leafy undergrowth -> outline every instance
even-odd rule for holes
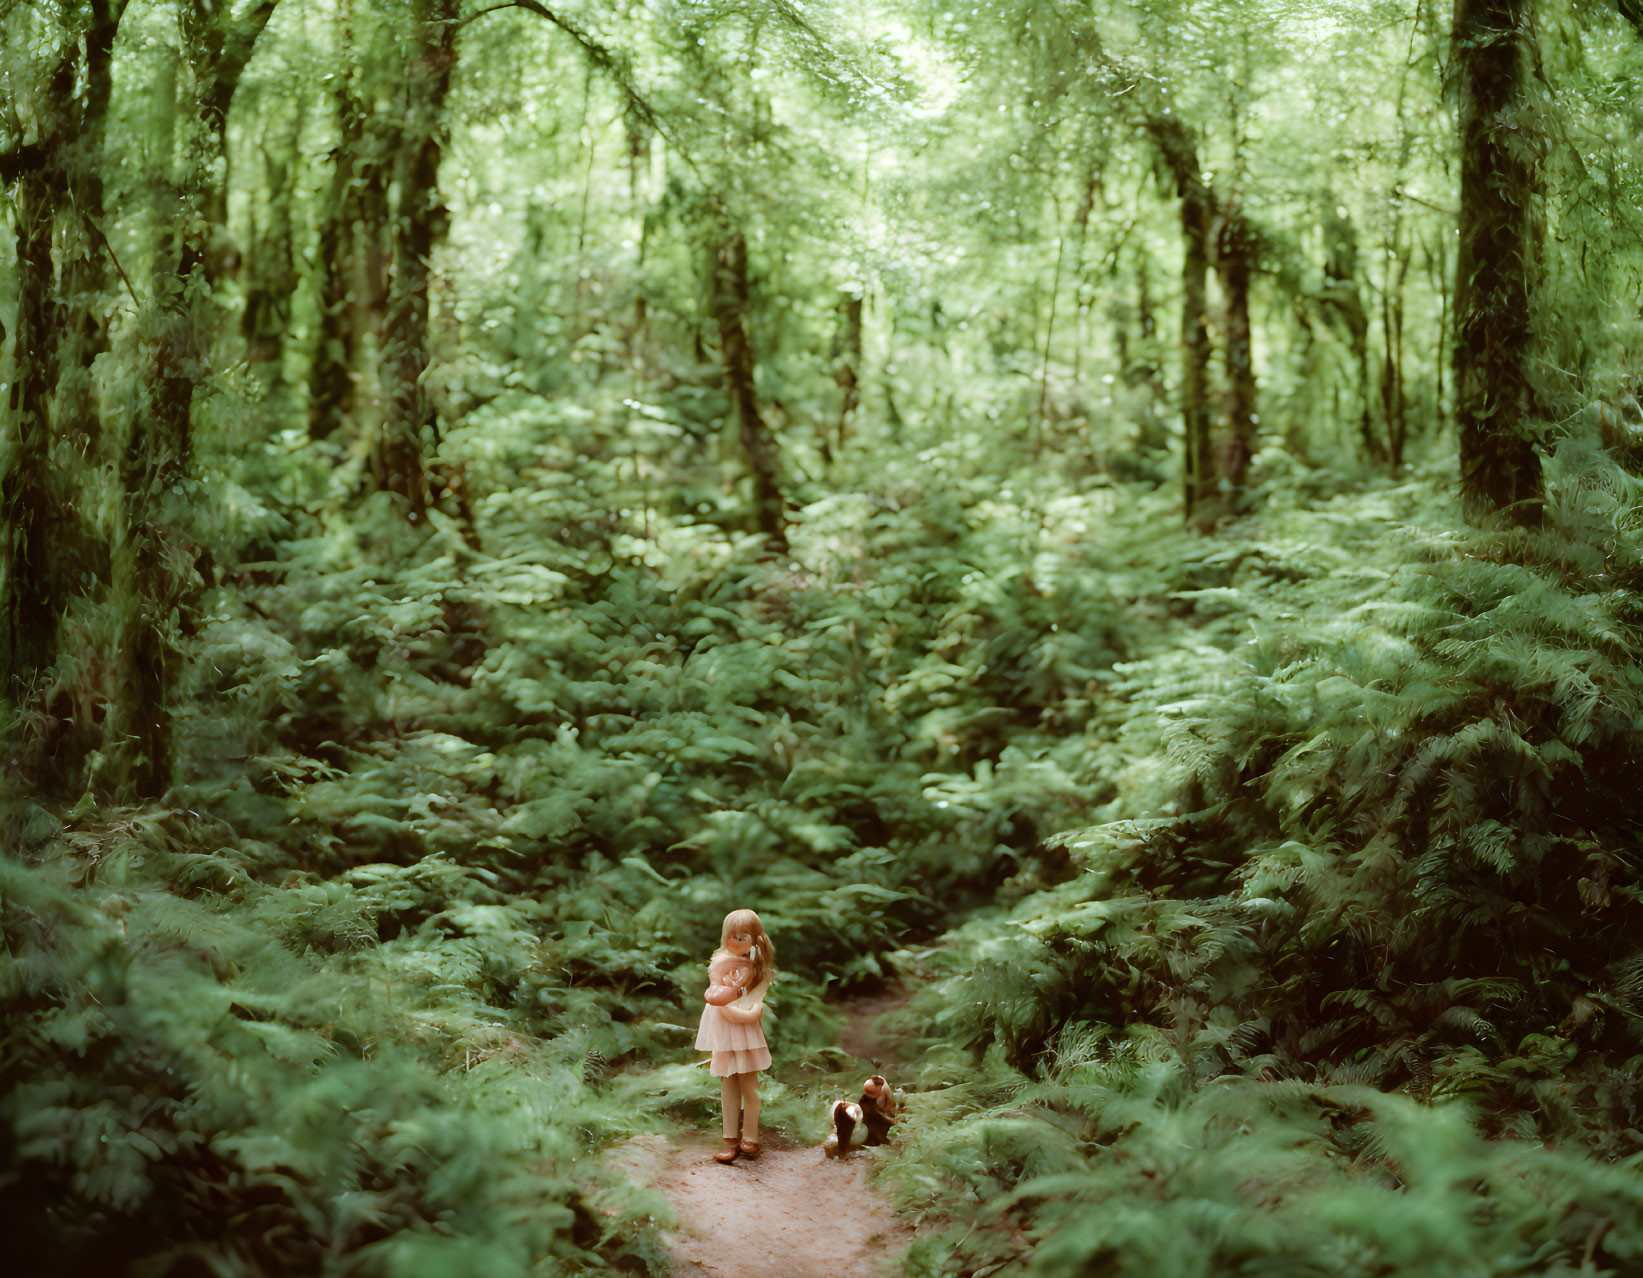
[[[311,450],[245,461],[213,553],[226,570],[206,597],[176,727],[182,780],[165,809],[16,809],[4,874],[4,1197],[22,1255],[43,1272],[101,1265],[152,1272],[521,1273],[660,1268],[655,1199],[602,1178],[595,1150],[678,1119],[710,1125],[716,1101],[690,1047],[702,965],[727,908],[758,907],[780,947],[770,1119],[814,1136],[806,1088],[834,1066],[827,990],[874,981],[889,965],[920,976],[924,1065],[888,1175],[900,1206],[925,1226],[911,1270],[1174,1273],[1537,1272],[1626,1266],[1643,1248],[1637,1036],[1643,1009],[1632,798],[1638,790],[1638,489],[1609,460],[1566,443],[1554,466],[1551,517],[1536,532],[1465,532],[1438,475],[1369,484],[1266,455],[1257,515],[1208,537],[1180,531],[1167,493],[1037,468],[1005,473],[965,435],[842,461],[826,488],[796,484],[789,553],[770,555],[678,404],[498,398],[446,438],[448,491],[423,528],[408,526],[386,496],[348,507]]]
[[[382,881],[272,887],[247,877],[227,895],[166,891],[167,878],[187,880],[201,854],[171,849],[199,840],[187,814],[148,814],[121,830],[79,831],[77,840],[100,836],[95,888],[71,877],[87,863],[64,854],[30,871],[5,861],[3,890],[9,957],[5,965],[7,1162],[23,1171],[5,1189],[21,1273],[126,1271],[135,1263],[152,1273],[469,1272],[476,1263],[497,1274],[596,1263],[629,1250],[617,1228],[632,1221],[596,1214],[574,1167],[589,1138],[629,1130],[630,1117],[599,1095],[573,1033],[542,1041],[471,994],[526,943],[500,920],[413,947],[375,943],[369,919],[412,888]]]
[[[662,1265],[651,1219],[660,1203],[602,1179],[592,1152],[678,1118],[711,1123],[717,1098],[691,1047],[703,965],[727,908],[754,904],[777,940],[783,977],[772,1012],[779,1067],[766,1092],[770,1120],[810,1132],[805,1084],[833,1068],[827,987],[873,980],[891,949],[936,936],[974,904],[1027,895],[1071,872],[1068,857],[1045,841],[1114,793],[1083,725],[1167,611],[1093,566],[1100,540],[1135,542],[1170,515],[1162,495],[1026,477],[1014,490],[976,472],[955,443],[902,459],[794,511],[790,554],[769,557],[690,435],[664,433],[648,458],[612,449],[608,416],[530,398],[501,402],[446,439],[453,496],[416,528],[383,496],[348,505],[312,449],[249,454],[220,513],[217,583],[207,592],[177,711],[178,784],[164,809],[18,807],[9,818],[17,854],[4,862],[4,1198],[20,1252],[37,1271],[133,1268],[146,1272],[533,1273]]]
[[[1190,612],[1192,640],[1124,664],[1090,731],[1105,740],[1094,765],[1118,790],[1085,826],[1058,836],[1077,872],[1033,897],[976,915],[937,946],[909,948],[898,962],[928,982],[909,1013],[931,1054],[892,1175],[899,1202],[929,1226],[914,1268],[1132,1274],[1631,1273],[1643,1252],[1643,940],[1635,800],[1643,780],[1643,634],[1643,490],[1607,458],[1569,440],[1552,463],[1549,517],[1536,531],[1469,531],[1424,482],[1335,496],[1297,510],[1278,503],[1213,540],[1162,538],[1145,564]]]

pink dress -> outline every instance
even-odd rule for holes
[[[722,1016],[720,1007],[704,1003],[695,1047],[711,1051],[710,1074],[717,1077],[754,1072],[770,1067],[771,1058],[760,1022],[739,1025]],[[712,984],[728,984],[726,978],[738,967],[745,967],[745,961],[733,955],[717,955],[710,964],[709,974]],[[732,1005],[747,1010],[762,1003],[769,983],[768,978]]]

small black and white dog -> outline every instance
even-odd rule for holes
[[[834,1101],[828,1108],[834,1130],[826,1138],[823,1145],[824,1153],[831,1158],[847,1154],[852,1144],[879,1145],[886,1143],[889,1130],[894,1122],[896,1103],[893,1090],[883,1076],[873,1075],[865,1081],[860,1102]]]

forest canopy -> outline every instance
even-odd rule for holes
[[[778,945],[766,1125],[802,1146],[853,1064],[837,1044],[843,995],[894,991],[904,1108],[870,1183],[914,1233],[892,1264],[907,1274],[1630,1274],[1643,1258],[1643,403],[1643,5],[1637,0],[610,0],[0,0],[0,1198],[20,1273],[182,1275],[668,1272],[667,1203],[611,1160],[625,1143],[711,1128],[717,1109],[687,1027],[724,913],[753,904]]]

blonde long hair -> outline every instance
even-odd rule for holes
[[[752,937],[750,951],[745,960],[750,967],[747,989],[752,990],[773,979],[776,973],[774,945],[755,911],[748,909],[738,909],[726,914],[721,930],[720,946],[712,958],[730,954],[727,945],[732,935],[746,934]]]

